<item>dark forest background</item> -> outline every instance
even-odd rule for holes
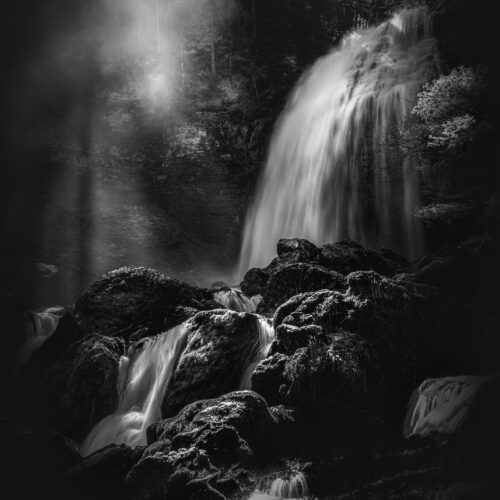
[[[2,50],[2,133],[1,206],[2,286],[32,307],[73,300],[96,276],[127,263],[155,267],[190,282],[206,284],[219,277],[228,278],[238,257],[242,223],[262,165],[273,126],[292,88],[306,68],[340,41],[347,32],[380,22],[396,9],[413,3],[390,0],[231,0],[196,1],[156,0],[113,2],[101,0],[30,0],[9,3],[3,8]],[[471,101],[445,110],[452,119],[468,113],[459,107],[473,107],[474,127],[463,134],[457,147],[425,148],[430,131],[437,123],[413,123],[398,139],[421,155],[426,207],[419,215],[425,220],[429,251],[477,232],[494,231],[500,203],[496,194],[498,174],[492,147],[496,138],[497,82],[495,18],[486,3],[461,0],[428,0],[439,45],[440,72],[445,76],[462,65],[471,70],[473,83],[458,81]]]
[[[267,267],[234,276],[245,217],[264,164],[273,126],[304,71],[351,32],[381,22],[398,9],[417,2],[394,0],[25,0],[3,4],[1,37],[0,304],[3,355],[0,376],[0,432],[6,466],[1,465],[0,491],[5,498],[241,499],[277,484],[294,485],[301,476],[312,495],[326,498],[497,499],[498,493],[500,322],[498,303],[500,200],[499,194],[497,20],[490,1],[428,0],[438,46],[437,69],[403,126],[392,132],[392,168],[397,171],[405,155],[414,155],[422,182],[423,207],[416,215],[425,225],[426,255],[411,263],[390,250],[367,248],[349,240],[317,246],[302,239],[279,240],[276,257]],[[84,457],[85,440],[104,421],[107,437],[117,429],[115,416],[142,439],[139,447],[112,444]],[[41,312],[32,310],[55,304],[69,306]],[[145,369],[133,377],[136,362]]]

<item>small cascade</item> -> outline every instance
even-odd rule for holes
[[[30,358],[34,350],[38,349],[56,330],[60,320],[64,313],[65,308],[59,306],[55,306],[43,310],[39,312],[33,311],[28,311],[24,313],[25,317],[25,322],[26,340],[19,353],[18,362],[18,366],[24,365]]]
[[[214,294],[214,300],[222,305],[226,308],[239,312],[247,312],[252,313],[256,311],[258,305],[261,300],[261,296],[257,295],[250,298],[245,295],[237,288],[229,288],[231,289],[220,290]]]
[[[274,479],[269,487],[265,488],[265,491],[257,491],[251,495],[250,500],[305,500],[309,498],[309,491],[307,481],[305,475],[301,472],[297,472],[286,478],[278,477]]]
[[[404,433],[407,438],[414,435],[427,436],[437,432],[443,434],[451,434],[457,430],[465,420],[474,401],[475,396],[480,387],[487,381],[489,377],[475,376],[461,376],[459,377],[449,377],[438,379],[429,379],[423,382],[413,394],[409,407],[405,423]]]
[[[264,170],[246,220],[239,267],[240,276],[252,267],[264,267],[275,255],[275,243],[281,238],[305,238],[318,245],[348,238],[363,244],[387,247],[413,258],[421,256],[423,245],[420,222],[413,216],[420,207],[420,190],[416,159],[398,147],[397,133],[412,109],[421,86],[433,76],[436,68],[436,42],[431,33],[431,17],[426,6],[401,11],[379,26],[357,31],[345,37],[340,47],[318,60],[299,81],[275,127]]]
[[[293,476],[287,479],[277,478],[273,481],[269,492],[271,496],[283,499],[304,499],[308,497],[309,493],[306,478],[302,472],[298,472]]]
[[[126,444],[133,447],[146,444],[146,430],[149,425],[162,419],[161,404],[177,361],[185,344],[187,333],[186,325],[182,324],[152,339],[147,339],[143,345],[135,351],[132,347],[127,355],[121,358],[119,368],[118,388],[120,396],[118,407],[114,413],[105,417],[96,424],[84,441],[81,447],[82,455],[86,456],[110,444]]]
[[[257,316],[259,336],[258,346],[254,349],[252,349],[252,353],[256,351],[256,353],[252,360],[244,372],[241,379],[240,386],[240,390],[247,390],[251,389],[251,378],[255,369],[260,362],[268,356],[269,351],[271,344],[275,337],[274,329],[270,321],[266,318],[262,316]]]

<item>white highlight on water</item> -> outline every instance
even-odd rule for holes
[[[399,181],[389,169],[393,155],[388,148],[394,130],[400,126],[411,111],[419,88],[432,76],[435,66],[436,42],[431,36],[430,17],[426,6],[401,11],[380,26],[356,32],[346,37],[339,48],[317,61],[299,82],[275,128],[267,160],[254,202],[248,213],[240,258],[240,274],[252,267],[264,267],[274,256],[276,242],[281,238],[303,237],[319,245],[348,237],[361,243],[393,248],[412,258],[422,252],[420,227],[414,215],[419,206],[419,185],[412,158],[406,157],[398,167]]]
[[[247,312],[251,313],[255,312],[262,298],[259,294],[250,298],[245,295],[237,288],[229,288],[231,289],[221,290],[214,294],[214,300],[224,306],[225,308],[240,312]]]
[[[302,472],[298,472],[291,477],[285,478],[278,477],[274,480],[269,488],[264,491],[258,491],[252,494],[249,500],[293,500],[305,500],[310,497],[306,478]]]
[[[120,396],[118,407],[114,413],[105,417],[95,425],[81,446],[83,456],[86,456],[110,444],[126,444],[133,447],[146,444],[146,430],[148,426],[157,421],[161,420],[161,404],[171,376],[185,343],[187,332],[186,325],[182,324],[155,338],[146,340],[144,345],[136,351],[132,350],[120,359],[118,384]]]
[[[476,393],[479,388],[488,378],[480,376],[460,376],[437,379],[429,379],[423,382],[414,393],[408,412],[405,425],[405,434],[408,438],[413,435],[427,436],[436,432],[442,434],[451,434],[458,429],[467,416],[474,399]]]
[[[260,362],[268,356],[269,351],[271,344],[275,337],[275,331],[270,321],[266,318],[262,316],[257,316],[257,323],[259,335],[258,344],[255,355],[243,373],[240,384],[240,390],[251,390],[251,378],[255,369]],[[255,352],[254,348],[251,352]]]

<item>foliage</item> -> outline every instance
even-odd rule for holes
[[[488,68],[484,66],[472,67],[459,66],[425,85],[417,97],[416,103],[409,118],[398,134],[398,146],[406,155],[418,155],[420,168],[423,172],[424,190],[433,203],[432,209],[424,210],[418,215],[426,222],[440,217],[449,218],[451,206],[444,210],[447,203],[457,201],[465,202],[480,195],[485,178],[486,163],[482,155],[492,129],[493,118],[488,108],[488,98],[491,85]]]
[[[431,227],[436,223],[445,223],[449,225],[454,225],[461,222],[469,217],[471,212],[471,207],[464,203],[454,202],[449,203],[436,203],[430,204],[424,207],[417,212],[416,216],[422,220],[426,226]]]
[[[485,68],[472,69],[461,66],[452,70],[449,75],[443,75],[433,82],[426,84],[420,93],[412,113],[426,123],[430,123],[448,119],[459,114],[465,114],[477,111],[477,103],[484,94],[486,86],[486,79],[487,73]]]
[[[449,75],[440,76],[437,80],[427,84],[420,93],[412,113],[423,126],[422,132],[426,137],[429,148],[446,150],[462,148],[473,140],[478,129],[478,122],[482,117],[482,102],[485,97],[487,89],[487,71],[483,68],[474,69],[461,66],[452,70]]]

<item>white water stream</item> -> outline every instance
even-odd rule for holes
[[[133,447],[146,444],[146,430],[148,426],[162,419],[161,410],[161,404],[171,376],[178,358],[184,346],[187,333],[186,325],[182,324],[154,338],[146,340],[144,345],[138,350],[131,350],[128,355],[121,358],[119,368],[119,382],[120,398],[118,406],[114,413],[107,416],[97,423],[86,438],[81,447],[84,457],[110,444],[126,444]]]
[[[275,255],[275,244],[281,238],[303,237],[318,245],[349,237],[361,243],[387,247],[399,251],[409,257],[417,257],[423,250],[420,224],[414,216],[420,206],[418,177],[413,160],[394,152],[394,133],[402,124],[414,105],[418,91],[431,77],[436,66],[436,41],[431,35],[431,20],[426,6],[401,11],[379,26],[355,32],[345,37],[340,47],[317,61],[298,83],[274,131],[267,159],[254,202],[247,216],[238,271],[241,275],[250,268],[266,266]]]

